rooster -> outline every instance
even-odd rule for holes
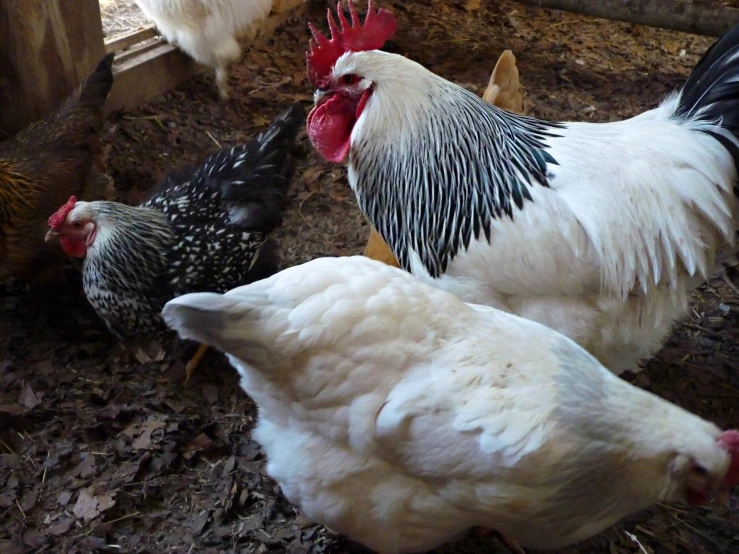
[[[123,341],[149,337],[166,329],[160,317],[161,308],[170,299],[192,291],[224,292],[235,286],[263,278],[277,271],[278,256],[269,234],[281,224],[287,190],[295,170],[295,141],[306,113],[300,104],[295,104],[273,122],[266,131],[242,146],[224,149],[208,157],[198,169],[188,166],[168,175],[161,187],[139,207],[113,202],[82,202],[73,197],[49,218],[48,240],[59,240],[64,251],[72,257],[84,258],[83,285],[88,300],[113,334]],[[187,380],[203,353],[202,348],[187,368]]]
[[[112,179],[103,172],[104,155],[101,140],[103,121],[102,110],[113,83],[112,67],[114,55],[110,54],[103,59],[77,89],[55,113],[29,126],[10,139],[0,143],[0,280],[12,276],[35,285],[42,285],[58,276],[66,258],[58,249],[48,249],[43,242],[44,230],[48,214],[71,195],[85,195],[91,198],[108,199],[113,195]]]
[[[452,294],[424,284],[406,272],[361,256],[318,259],[224,294],[197,293],[180,296],[165,305],[163,319],[184,338],[204,342],[225,351],[241,377],[241,386],[258,406],[259,418],[254,434],[267,455],[267,472],[277,481],[286,497],[313,519],[383,554],[428,551],[476,526],[496,529],[510,540],[538,549],[558,548],[588,538],[625,517],[658,501],[705,504],[711,496],[739,484],[739,431],[720,431],[716,426],[613,375],[573,341],[539,324],[486,306],[466,304]]]
[[[339,10],[339,26],[329,12],[331,40],[311,26],[314,36],[307,57],[308,76],[315,89],[315,105],[308,117],[308,134],[315,148],[328,161],[347,164],[349,182],[364,213],[390,246],[403,269],[472,303],[489,305],[544,324],[578,342],[612,371],[635,370],[661,347],[676,320],[686,313],[688,293],[726,264],[735,263],[737,161],[739,154],[739,26],[731,30],[704,55],[682,89],[668,96],[657,108],[625,121],[598,124],[549,122],[503,111],[405,57],[376,50],[397,28],[391,12],[371,6],[363,25],[351,7],[351,24]]]

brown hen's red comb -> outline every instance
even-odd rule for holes
[[[75,196],[71,196],[68,201],[53,214],[49,217],[48,221],[48,225],[54,230],[56,230],[64,223],[69,212],[73,210],[76,204],[77,200]]]
[[[315,40],[310,39],[310,51],[306,53],[308,76],[313,86],[318,87],[321,80],[329,75],[336,61],[345,53],[351,51],[355,52],[380,49],[395,32],[397,23],[392,13],[384,9],[374,10],[373,0],[369,0],[365,22],[361,23],[354,4],[349,0],[349,6],[351,21],[351,25],[342,11],[341,0],[338,1],[337,12],[340,24],[340,30],[337,25],[330,8],[327,13],[328,22],[331,35],[330,40],[320,33],[313,24],[309,22],[309,27]]]

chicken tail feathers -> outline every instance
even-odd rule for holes
[[[305,109],[299,104],[295,104],[278,117],[268,128],[243,146],[222,151],[207,161],[201,169],[209,187],[219,189],[228,208],[232,222],[248,231],[269,232],[281,224],[287,200],[287,192],[295,173],[298,150],[296,143],[297,136],[305,121]]]
[[[204,292],[185,294],[167,302],[162,311],[162,316],[167,325],[177,333],[181,339],[187,339],[211,346],[247,362],[254,363],[261,367],[269,362],[270,355],[266,337],[257,321],[264,303],[264,296],[238,295]]]
[[[93,111],[101,111],[110,92],[114,81],[112,67],[115,54],[113,53],[107,55],[100,61],[96,67],[81,84],[75,92],[68,100],[63,111],[70,110],[76,111],[82,109]]]
[[[169,327],[176,331],[182,339],[188,339],[213,346],[218,346],[218,338],[222,333],[225,326],[225,315],[229,309],[236,305],[236,301],[221,294],[205,292],[203,293],[193,293],[180,296],[172,300],[165,305],[162,312],[162,316]]]
[[[718,130],[709,128],[704,131],[715,137],[731,154],[739,166],[739,25],[736,25],[708,49],[699,61],[682,89],[674,116],[680,118],[717,122]]]

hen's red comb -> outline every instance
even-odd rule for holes
[[[345,53],[351,51],[355,52],[380,49],[395,32],[397,23],[392,13],[384,9],[374,10],[373,0],[369,0],[365,22],[361,22],[353,3],[349,0],[349,7],[351,18],[351,25],[342,11],[341,0],[338,1],[337,8],[337,14],[340,25],[340,30],[330,9],[326,12],[331,36],[330,40],[320,33],[313,24],[309,22],[309,27],[315,40],[310,39],[310,51],[306,53],[308,76],[313,86],[318,87],[321,79],[325,78],[330,73],[335,62]]]
[[[730,488],[739,484],[739,431],[735,430],[730,430],[723,432],[719,439],[719,444],[729,453],[731,460],[729,468],[723,482],[723,485]]]
[[[71,196],[67,202],[67,203],[62,206],[53,214],[49,217],[48,221],[48,225],[54,230],[56,230],[64,223],[69,212],[73,210],[77,201],[76,196]]]

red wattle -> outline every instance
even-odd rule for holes
[[[314,147],[323,158],[335,163],[343,163],[347,156],[351,147],[350,139],[353,128],[356,122],[357,102],[339,95],[335,95],[325,102],[312,110],[307,119],[307,125],[308,135]]]
[[[60,246],[65,253],[73,257],[84,258],[86,254],[86,247],[84,242],[78,238],[66,236],[60,236]]]

